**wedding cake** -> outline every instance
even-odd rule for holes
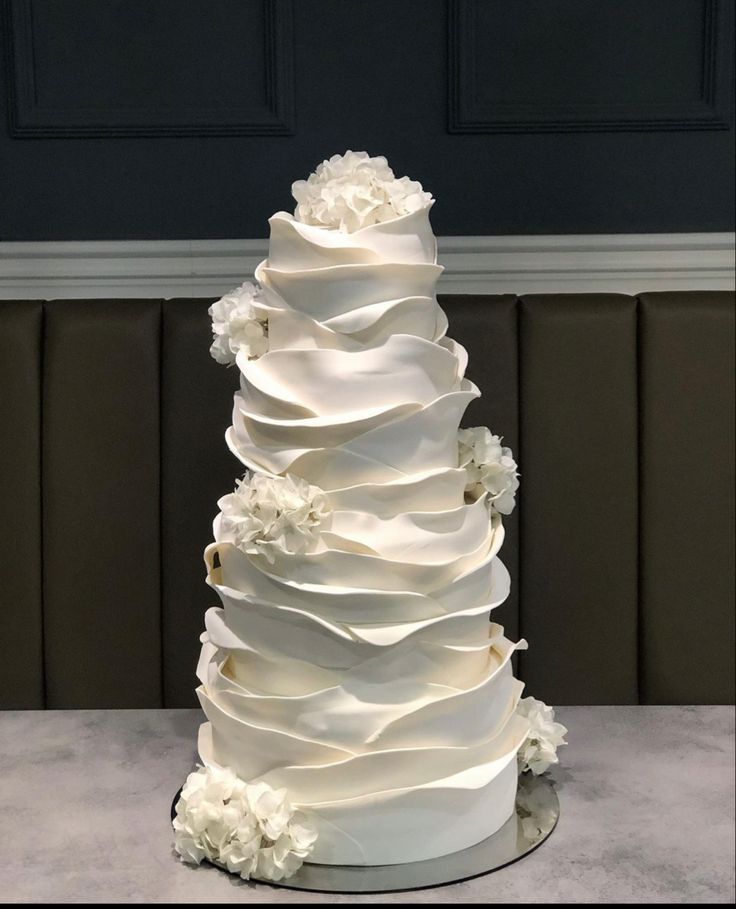
[[[509,594],[509,575],[498,554],[504,539],[503,516],[512,510],[518,482],[514,457],[487,428],[458,430],[464,410],[480,391],[465,375],[467,352],[446,334],[448,323],[434,293],[441,271],[429,216],[434,199],[416,181],[395,177],[385,159],[351,152],[323,162],[307,180],[293,184],[297,210],[272,216],[268,258],[256,269],[256,284],[244,284],[212,305],[215,360],[236,365],[239,384],[226,441],[247,472],[219,502],[212,543],[205,551],[207,579],[222,604],[206,612],[197,691],[206,719],[198,738],[202,767],[189,777],[177,807],[176,848],[186,861],[209,859],[243,875],[274,879],[291,875],[304,860],[325,864],[378,865],[429,859],[469,847],[498,831],[514,811],[519,769],[547,769],[564,732],[541,701],[520,701],[523,684],[513,677],[511,656],[526,644],[509,641],[491,615]]]

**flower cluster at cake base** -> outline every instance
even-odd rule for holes
[[[303,814],[295,811],[288,801],[286,790],[274,790],[264,782],[244,783],[228,768],[201,767],[189,775],[176,805],[176,815],[173,821],[175,836],[174,845],[183,862],[199,865],[205,859],[247,880],[252,876],[265,880],[281,880],[294,874],[313,850],[318,835]]]
[[[515,506],[515,493],[519,487],[517,466],[510,448],[501,445],[502,437],[493,435],[486,426],[458,430],[458,444],[459,466],[465,468],[467,472],[466,496],[474,500],[487,493],[490,511],[505,515],[511,514]]]
[[[322,162],[308,179],[295,182],[292,186],[292,193],[297,203],[294,217],[303,223],[350,232],[420,210],[432,201],[431,194],[423,190],[421,184],[406,177],[396,178],[385,157],[370,157],[367,152],[354,152],[349,150],[343,155],[336,155]]]
[[[234,492],[222,498],[218,504],[221,510],[220,542],[229,541],[245,552],[263,554],[272,563],[274,548],[293,553],[311,551],[319,542],[321,529],[330,512],[326,497],[321,489],[294,475],[274,476],[257,473],[246,473],[243,479],[238,481]]]
[[[558,815],[557,804],[551,789],[535,776],[527,775],[520,777],[516,799],[516,812],[520,822],[522,836],[529,842],[533,843],[545,836],[552,830]]]
[[[559,762],[557,751],[558,747],[567,744],[564,738],[568,731],[566,727],[554,720],[555,714],[554,709],[543,702],[532,697],[527,697],[519,701],[516,712],[530,722],[530,730],[518,753],[519,768],[521,773],[529,771],[538,776],[548,770],[551,765]]]
[[[238,353],[243,352],[251,360],[263,355],[268,349],[268,325],[266,312],[260,306],[260,291],[254,284],[247,282],[234,289],[210,306],[209,313],[212,319],[213,342],[210,351],[212,357],[219,363],[225,365],[235,364]]]

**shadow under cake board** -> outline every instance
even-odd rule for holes
[[[517,861],[532,852],[548,838],[555,828],[559,817],[559,800],[552,781],[548,776],[534,777],[527,773],[520,778],[515,812],[496,833],[475,845],[451,854],[428,860],[402,864],[375,866],[323,865],[306,863],[291,877],[282,881],[262,881],[251,877],[254,883],[301,891],[350,894],[373,894],[428,889],[463,882],[496,871]],[[172,821],[180,794],[180,789],[174,798],[171,809]],[[221,868],[223,874],[231,873]]]

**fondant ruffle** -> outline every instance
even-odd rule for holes
[[[291,800],[309,813],[320,834],[310,861],[349,864],[387,864],[427,859],[467,847],[499,830],[513,810],[517,776],[516,755],[529,727],[515,712],[523,686],[512,674],[511,657],[526,642],[512,643],[491,616],[509,594],[510,576],[497,555],[505,536],[500,516],[491,514],[484,496],[466,503],[467,470],[458,466],[458,428],[466,407],[480,392],[465,376],[467,352],[447,335],[447,320],[434,294],[440,269],[426,207],[349,233],[302,223],[282,211],[272,217],[269,257],[255,272],[263,288],[259,304],[268,326],[268,350],[257,358],[239,354],[240,389],[236,394],[227,445],[248,470],[275,476],[291,474],[319,488],[319,533],[298,553],[274,541],[240,549],[237,526],[217,516],[213,542],[206,550],[207,579],[222,604],[207,610],[197,693],[208,721],[200,731],[200,754],[205,764],[230,766],[241,778],[287,789]]]

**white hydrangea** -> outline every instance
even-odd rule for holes
[[[264,554],[269,561],[273,561],[273,546],[288,552],[303,552],[312,550],[318,544],[321,526],[331,511],[323,490],[294,475],[274,476],[258,473],[246,473],[243,479],[238,481],[234,492],[222,498],[218,504],[221,510],[221,541],[228,540],[245,552]]]
[[[532,697],[527,697],[519,701],[516,712],[530,722],[530,729],[526,739],[517,754],[521,773],[531,770],[534,775],[541,775],[553,764],[558,763],[557,748],[566,744],[564,737],[568,731],[564,725],[554,721],[555,710],[543,702]]]
[[[317,835],[313,827],[299,818],[298,814],[293,816],[286,830],[272,845],[261,848],[258,857],[256,872],[257,877],[268,880],[280,880],[292,876],[301,866],[306,857],[312,852]]]
[[[551,790],[535,778],[527,776],[521,776],[517,792],[516,803],[516,812],[520,822],[522,836],[532,844],[550,832],[554,825],[557,817],[557,813],[554,807],[554,803],[550,798]]]
[[[384,157],[370,157],[367,152],[354,152],[349,150],[343,155],[336,155],[320,164],[308,179],[295,182],[292,186],[292,193],[297,203],[294,216],[303,223],[338,229],[348,233],[373,224],[394,219],[425,207],[432,199],[431,194],[423,190],[421,184],[406,177],[396,178]]]
[[[252,360],[264,354],[268,349],[268,331],[267,314],[259,305],[261,298],[259,288],[250,282],[245,282],[211,305],[208,311],[212,319],[213,342],[210,348],[211,356],[219,363],[225,365],[234,364],[238,353],[242,350]]]
[[[279,880],[293,875],[312,852],[317,833],[303,814],[295,811],[288,801],[286,790],[274,790],[264,782],[246,784],[229,768],[200,767],[188,777],[177,804],[173,825],[175,833],[174,846],[182,861],[199,865],[204,859],[221,866],[247,880],[252,876],[268,880]]]
[[[247,792],[248,803],[252,815],[270,840],[276,842],[286,832],[291,816],[291,811],[285,789],[274,790],[264,782],[258,782],[249,786]]]
[[[475,427],[459,430],[458,436],[459,456],[459,467],[466,467],[467,477],[466,494],[470,497],[476,499],[485,492],[492,511],[506,515],[510,514],[515,506],[515,493],[519,487],[518,471],[511,449],[501,445],[502,437],[493,435],[487,427]]]

